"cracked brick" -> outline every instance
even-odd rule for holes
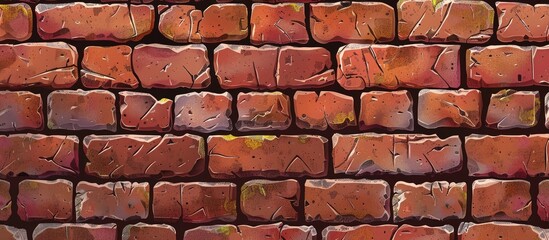
[[[537,204],[537,214],[543,222],[544,221],[549,221],[549,212],[547,208],[548,205],[549,207],[549,180],[544,180],[539,183],[538,187]]]
[[[531,225],[506,222],[496,222],[480,223],[478,224],[470,222],[462,222],[459,227],[458,232],[458,239],[463,240],[477,240],[481,235],[483,239],[500,239],[519,240],[523,239],[540,240],[546,239],[547,230]]]
[[[153,96],[151,94],[138,92],[129,92],[125,91],[119,93],[120,105],[120,124],[123,129],[134,131],[146,131],[167,132],[171,130],[172,120],[172,109],[173,101],[169,99],[165,98],[158,100]]]
[[[172,240],[176,240],[176,230],[172,226],[164,224],[152,224],[139,223],[135,224],[127,225],[123,228],[121,240],[144,240],[153,239]]]
[[[42,100],[41,95],[26,91],[0,91],[0,131],[9,131],[32,130],[43,130],[44,120],[42,106]]]
[[[482,96],[480,90],[461,89],[455,90],[424,89],[419,92],[418,107],[418,123],[423,127],[429,129],[434,129],[443,127],[460,128],[471,128],[476,129],[481,127],[482,101]]]
[[[326,130],[328,126],[332,129],[338,130],[357,125],[356,115],[354,109],[354,101],[353,97],[331,91],[321,91],[319,95],[313,91],[297,91],[294,95],[294,109],[296,117],[296,125],[302,129],[309,129]]]
[[[132,48],[126,45],[118,45],[116,46],[103,47],[99,46],[89,46],[85,48],[82,63],[82,68],[80,71],[82,84],[87,88],[123,89],[134,89],[139,86],[139,82],[133,72],[131,60],[132,56]]]
[[[474,181],[472,187],[472,197],[471,206],[472,210],[471,214],[476,221],[499,221],[503,220],[516,221],[527,221],[530,217],[532,213],[532,203],[530,193],[530,182],[522,180],[508,180],[486,179]]]
[[[292,121],[290,101],[288,96],[280,92],[253,92],[249,93],[239,93],[237,99],[238,120],[235,124],[235,127],[240,131],[271,130],[284,130],[291,126]]]
[[[249,220],[262,222],[273,221],[298,221],[298,213],[297,209],[300,201],[300,184],[295,180],[272,181],[268,180],[252,180],[245,183],[244,184],[241,189],[240,200],[241,212],[247,216]]]
[[[378,128],[386,129],[390,131],[401,130],[414,131],[413,100],[411,94],[405,90],[400,91],[383,92],[381,91],[372,91],[361,94],[361,105],[359,119],[359,125],[361,130],[366,130]]]
[[[4,240],[28,240],[26,230],[21,228],[18,228],[6,225],[0,225],[0,237]]]
[[[332,68],[331,53],[326,49],[322,47],[300,47],[282,46],[278,53],[276,76],[276,85],[281,89],[319,88],[331,85],[335,80],[335,72]]]
[[[93,224],[71,223],[57,224],[59,223],[42,223],[37,225],[33,232],[32,239],[37,240],[70,240],[74,239],[83,240],[94,240],[98,239],[105,240],[117,240],[117,229],[116,224],[112,223],[108,224]]]
[[[498,129],[524,128],[528,128],[536,126],[539,118],[540,106],[539,91],[518,91],[510,89],[505,89],[491,95],[491,96],[486,117],[486,121],[487,127]]]
[[[322,232],[323,238],[325,240],[356,239],[365,239],[388,240],[412,240],[410,239],[418,240],[423,239],[450,240],[454,240],[454,229],[451,225],[435,226],[428,226],[424,225],[420,226],[414,226],[406,224],[400,226],[387,224],[383,225],[374,225],[362,224],[364,225],[352,226],[346,226],[342,225],[325,227]]]
[[[62,179],[52,180],[24,180],[20,182],[18,187],[19,191],[17,198],[17,203],[18,215],[22,221],[56,221],[67,222],[71,220],[73,216],[72,212],[73,200],[73,185],[70,181]]]
[[[6,221],[11,217],[12,213],[12,198],[10,195],[10,182],[4,180],[0,180],[0,221]],[[0,226],[0,233],[1,231],[1,224]],[[1,232],[0,235],[1,237]]]
[[[313,240],[317,238],[317,233],[314,227],[310,226],[296,226],[286,225],[282,223],[273,223],[273,224],[253,226],[245,225],[217,225],[201,226],[187,230],[184,235],[183,240],[208,239],[213,240],[220,240],[229,239],[234,240],[261,239],[286,240]]]
[[[13,4],[0,4],[0,15],[2,18],[0,24],[0,41],[8,40],[25,41],[29,39],[32,35],[33,23],[33,10],[28,4],[24,3],[17,3]]]
[[[304,44],[308,42],[309,38],[305,21],[305,6],[301,3],[291,3],[271,4],[253,3],[252,8],[250,21],[251,31],[250,42],[255,45],[259,45],[267,43],[278,44],[282,44],[295,43]]]
[[[207,133],[217,131],[228,131],[233,130],[231,117],[232,111],[232,96],[227,92],[222,93],[200,92],[201,93],[194,92],[190,93],[175,96],[175,105],[174,110],[175,114],[174,121],[174,130],[179,131],[183,131],[192,130]]]
[[[544,42],[549,40],[547,30],[549,27],[549,19],[544,17],[549,14],[549,5],[545,4],[538,4],[532,5],[527,3],[511,2],[496,2],[496,6],[499,22],[499,26],[497,30],[497,39],[502,42]]]

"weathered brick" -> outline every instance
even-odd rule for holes
[[[68,223],[63,224],[51,223],[40,223],[34,230],[32,236],[33,240],[70,240],[74,239],[83,240],[95,240],[99,239],[104,240],[117,240],[117,229],[116,224],[112,223],[108,224],[90,224]],[[60,236],[64,236],[61,239]]]
[[[72,220],[73,192],[73,185],[70,181],[62,179],[52,180],[24,180],[20,182],[18,187],[19,193],[17,196],[17,204],[18,214],[21,220],[26,221],[42,220],[57,221],[61,221],[66,222]]]
[[[545,97],[545,101],[544,99],[545,105],[545,127],[549,129],[549,94],[546,94]]]
[[[427,182],[420,184],[409,183],[400,181],[394,185],[394,194],[392,198],[393,213],[394,221],[397,222],[410,219],[414,219],[418,220],[427,219],[441,220],[450,219],[464,219],[467,209],[467,184],[463,182],[456,183],[443,181]]]
[[[433,1],[429,0],[403,0],[398,2],[397,6],[398,14],[398,31],[399,39],[403,40],[433,42],[487,43],[493,33],[494,15],[494,9],[487,3],[483,1],[475,1],[437,0]]]
[[[328,156],[328,141],[325,137],[310,135],[289,135],[273,136],[261,135],[236,137],[231,135],[217,136],[208,137],[208,144],[209,164],[208,168],[211,176],[215,178],[229,178],[253,176],[260,177],[276,177],[280,176],[291,177],[309,176],[312,177],[321,177],[326,176],[327,172]]]
[[[547,208],[548,205],[549,207],[549,180],[544,180],[539,183],[538,189],[537,202],[537,213],[541,220],[544,221],[549,221],[549,212]]]
[[[472,187],[472,210],[471,214],[475,220],[480,221],[508,220],[523,221],[527,221],[532,213],[530,190],[530,184],[528,181],[520,180],[508,180],[486,179],[474,181]]]
[[[313,240],[317,239],[317,233],[314,227],[310,226],[295,226],[285,225],[282,223],[273,223],[273,224],[253,226],[245,225],[220,225],[200,226],[186,231],[183,240],[196,240],[200,239],[219,240],[223,240],[227,239],[234,240],[264,239],[283,240]]]
[[[72,175],[78,173],[78,151],[79,140],[77,136],[65,136],[55,135],[49,136],[38,134],[13,134],[8,136],[0,136],[0,164],[2,167],[0,171],[0,177],[3,178],[17,176],[24,174],[31,176],[41,176],[43,177],[55,175]]]
[[[0,44],[0,88],[19,88],[31,86],[39,86],[55,88],[68,88],[74,85],[78,78],[78,53],[75,47],[66,43],[60,42],[49,42],[47,43],[24,43],[15,45],[9,44]]]
[[[98,220],[111,219],[117,220],[140,219],[147,219],[149,212],[149,195],[150,197],[149,183],[144,182],[142,183],[123,181],[118,182],[108,182],[104,184],[99,184],[87,182],[79,182],[76,188],[75,205],[76,217],[77,221],[84,221],[98,219]]]
[[[106,130],[115,132],[117,128],[117,122],[115,102],[116,98],[114,94],[105,90],[98,90],[84,91],[80,90],[57,90],[50,93],[47,98],[48,108],[48,129],[84,130]]]
[[[197,34],[198,29],[196,27],[199,23],[193,23],[193,20],[200,20],[198,19],[191,18],[191,12],[201,17],[201,11],[195,9],[195,6],[191,5],[171,5],[173,6],[164,5],[165,9],[159,10],[158,14],[160,15],[159,19],[158,28],[160,33],[165,37],[175,42],[186,43],[191,42],[191,36]],[[190,1],[182,1],[178,3],[186,3]],[[197,39],[199,42],[200,38]]]
[[[544,42],[549,40],[547,30],[549,26],[549,20],[544,16],[549,14],[549,5],[545,4],[541,4],[531,5],[527,3],[513,2],[495,2],[499,21],[499,27],[497,31],[497,39],[502,42],[524,42],[528,41],[535,42]]]
[[[341,86],[347,90],[362,90],[368,87],[379,87],[389,89],[395,89],[400,87],[411,88],[457,88],[460,84],[459,46],[455,45],[429,45],[417,44],[396,46],[386,45],[350,44],[339,48],[337,55],[338,64],[337,75],[337,80]]]
[[[310,28],[313,39],[320,43],[338,42],[349,43],[360,43],[389,42],[393,40],[395,35],[395,16],[394,9],[390,6],[384,3],[378,2],[337,2],[335,3],[314,3],[310,5]]]
[[[321,180],[307,180],[305,183],[305,215],[306,221],[343,222],[350,222],[357,221],[361,222],[386,221],[390,219],[390,188],[387,182],[382,180],[350,179],[338,179],[334,180],[326,179]]]
[[[151,32],[155,24],[155,16],[154,7],[150,5],[112,4],[102,4],[76,2],[72,3],[48,4],[38,4],[35,9],[37,21],[38,34],[43,40],[60,39],[89,40],[90,41],[104,40],[117,42],[138,41]]]
[[[174,130],[181,131],[193,130],[201,132],[228,131],[232,130],[232,120],[230,119],[232,112],[232,97],[228,92],[220,93],[222,94],[207,92],[192,92],[185,94],[177,95],[175,98],[175,106],[174,110],[175,114],[174,126]]]
[[[27,240],[27,233],[25,229],[18,228],[6,225],[0,225],[0,237],[4,240]]]
[[[327,49],[320,47],[300,47],[282,46],[278,53],[276,76],[276,84],[278,88],[285,89],[290,88],[294,89],[305,88],[317,88],[331,85],[335,80],[335,72],[332,68],[331,54]]]
[[[376,173],[393,174],[416,175],[434,174],[459,171],[462,168],[463,158],[461,151],[461,141],[458,136],[452,136],[442,140],[435,135],[409,134],[401,134],[393,135],[369,133],[363,134],[354,134],[348,135],[334,134],[332,138],[333,146],[333,152],[334,170],[336,174],[343,173],[349,175],[355,175],[359,176]]]
[[[285,130],[291,125],[292,121],[290,101],[288,96],[280,92],[253,92],[249,93],[239,93],[237,99],[238,120],[235,124],[236,128],[240,131],[271,130]]]
[[[468,159],[467,163],[469,176],[496,176],[506,178],[511,178],[542,175],[547,175],[547,170],[546,166],[548,160],[546,156],[548,149],[549,134],[537,134],[528,136],[524,135],[505,135],[493,136],[473,134],[465,137],[465,148]]]
[[[120,113],[121,117],[120,122],[122,128],[127,130],[136,131],[147,131],[166,132],[171,130],[172,120],[172,109],[173,101],[169,99],[165,98],[158,100],[152,95],[148,93],[132,92],[125,91],[119,93],[120,101]]]
[[[176,230],[172,226],[164,224],[152,224],[139,223],[125,226],[122,232],[122,240],[146,240],[150,239],[165,240],[176,240]]]
[[[202,137],[189,134],[178,136],[168,134],[163,136],[145,135],[112,135],[100,136],[94,135],[86,136],[83,141],[84,148],[84,152],[88,161],[85,168],[86,173],[103,178],[116,179],[121,177],[132,178],[158,176],[164,177],[175,176],[194,176],[202,173],[205,167],[204,156],[205,158],[204,145],[204,141]]]
[[[540,106],[539,91],[518,91],[510,89],[505,89],[491,95],[490,101],[487,112],[486,119],[487,127],[498,129],[525,128],[534,127],[538,122]]]
[[[254,3],[252,6],[251,16],[250,20],[251,30],[250,42],[255,45],[259,45],[267,43],[280,44],[297,43],[304,44],[308,42],[309,38],[305,21],[305,8],[303,3],[292,3],[270,4]]]
[[[29,39],[32,34],[33,22],[33,11],[29,5],[25,3],[17,3],[13,4],[0,4],[0,16],[2,16],[0,23],[0,41],[9,40],[25,41]]]
[[[5,221],[9,219],[12,214],[12,208],[11,210],[12,203],[12,199],[10,195],[10,184],[8,181],[0,180],[0,221]],[[1,224],[0,226],[0,232],[1,230]]]
[[[480,90],[468,89],[450,90],[424,89],[419,92],[418,107],[418,123],[423,127],[429,129],[433,129],[441,127],[464,128],[480,128],[481,124],[482,104],[482,96]]]
[[[357,124],[354,108],[354,97],[330,91],[321,91],[319,95],[313,91],[297,91],[294,95],[294,109],[296,117],[296,124],[299,128],[306,129],[326,130],[328,126],[336,131],[351,126],[356,126]]]
[[[42,108],[42,100],[41,95],[26,91],[0,91],[0,131],[9,131],[32,130],[43,130],[44,118]]]
[[[406,224],[400,226],[394,225],[372,225],[362,224],[364,225],[352,226],[346,226],[342,225],[334,226],[329,226],[324,229],[322,233],[324,240],[358,239],[395,240],[427,240],[431,239],[436,240],[454,240],[454,229],[451,225],[435,226],[428,226],[424,225],[420,226],[414,226]]]
[[[132,59],[134,70],[140,81],[143,88],[186,88],[197,89],[204,88],[210,85],[209,64],[206,47],[203,45],[194,44],[182,46],[176,46],[157,44],[140,44],[135,47]]]
[[[399,91],[390,91],[392,92],[374,91],[366,92],[361,94],[361,104],[359,120],[359,125],[361,130],[367,130],[375,128],[380,128],[387,129],[391,131],[398,130],[403,130],[414,131],[413,100],[411,94],[405,90]]]
[[[236,208],[237,194],[237,188],[235,184],[221,182],[213,183],[201,182],[181,183],[159,182],[154,186],[153,195],[154,197],[152,205],[154,218],[159,220],[168,221],[176,221],[180,219],[185,222],[198,223],[203,223],[218,220],[228,222],[235,221],[237,216]]]
[[[538,227],[530,225],[505,222],[496,222],[480,223],[478,224],[470,222],[462,222],[459,227],[458,232],[458,240],[472,240],[485,239],[490,240],[494,239],[517,240],[529,239],[530,240],[542,240],[546,239],[547,230],[542,229]]]
[[[82,84],[87,88],[126,89],[134,89],[139,86],[139,82],[133,72],[131,60],[133,51],[131,47],[124,45],[102,47],[100,46],[89,46],[84,49],[84,54],[82,62],[82,68],[80,71]]]
[[[258,221],[296,221],[298,217],[297,207],[299,206],[300,198],[300,184],[295,180],[272,181],[266,180],[253,180],[244,183],[241,190],[240,201],[241,211],[247,216],[249,220]]]

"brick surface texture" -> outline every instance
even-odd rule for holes
[[[549,2],[541,0],[363,0],[357,1],[313,0],[0,0],[0,240],[549,240]]]

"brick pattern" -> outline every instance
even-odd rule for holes
[[[549,144],[549,60],[548,6],[540,1],[500,2],[477,0],[324,1],[314,0],[201,1],[179,0],[106,0],[77,2],[26,0],[0,2],[0,240],[126,240],[151,239],[180,240],[225,239],[332,240],[357,239],[396,240],[476,240],[480,239],[541,240],[549,237]]]

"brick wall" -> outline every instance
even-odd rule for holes
[[[417,0],[350,2],[303,0],[225,1],[153,0],[68,2],[62,0],[17,2],[4,0],[0,4],[0,240],[70,240],[127,240],[134,239],[183,240],[224,239],[337,240],[454,240],[541,240],[549,237],[548,127],[549,42],[549,6],[538,0],[519,2],[488,2],[473,0]]]

